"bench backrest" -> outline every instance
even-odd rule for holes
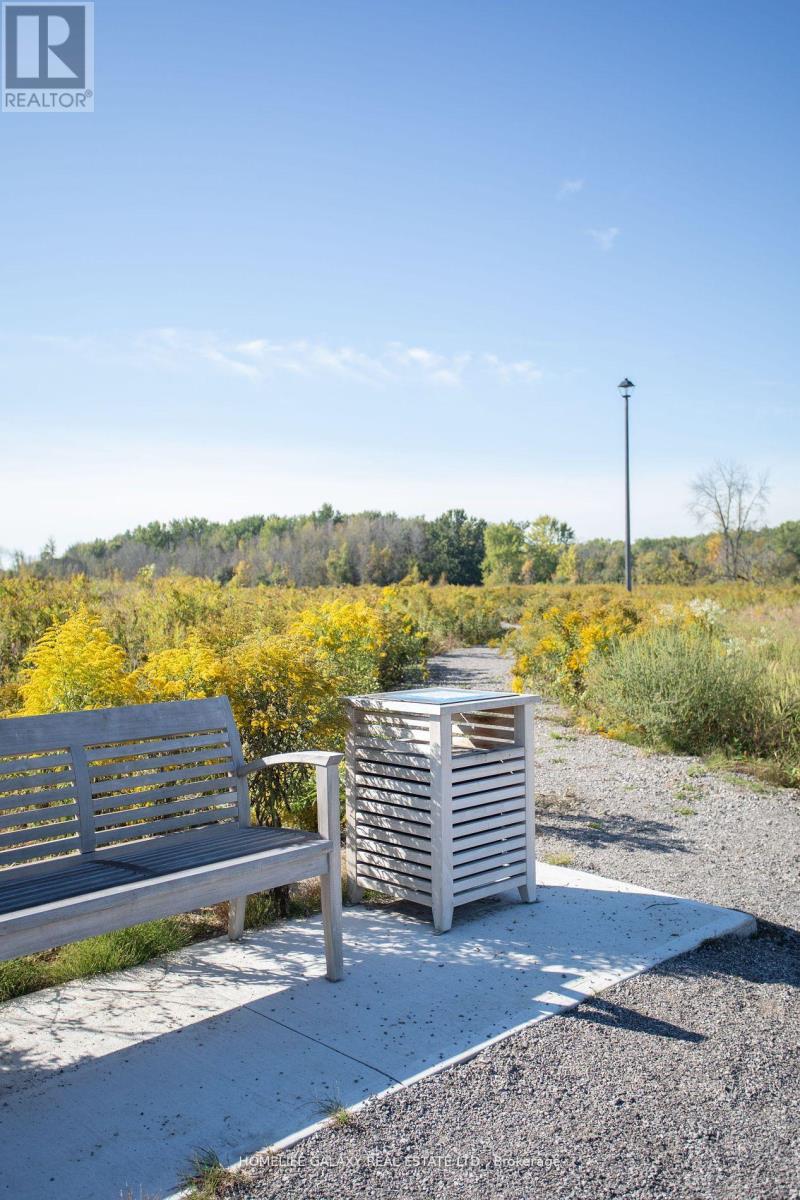
[[[0,720],[0,868],[38,859],[90,852],[107,845],[222,822],[249,823],[247,779],[235,776],[243,760],[240,741],[227,697],[211,698]]]

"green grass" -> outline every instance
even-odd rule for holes
[[[697,815],[697,810],[687,806],[684,806],[673,809],[674,815],[683,816],[690,816]]]
[[[576,734],[565,734],[551,731],[549,736],[554,740],[560,741],[571,742],[577,741],[578,739]]]
[[[684,800],[697,801],[703,799],[703,792],[696,784],[687,783],[678,788],[674,794],[674,799],[680,801]]]
[[[594,658],[589,665],[584,701],[597,720],[609,727],[634,728],[651,747],[697,755],[722,753],[742,764],[753,774],[774,783],[796,785],[800,780],[800,643],[795,628],[769,637],[756,631],[746,639],[695,627],[657,624],[639,636],[624,639],[605,656]]]
[[[0,1000],[5,1000],[47,987],[139,965],[151,959],[186,946],[198,937],[198,925],[177,917],[164,919],[101,935],[61,947],[51,952],[28,956],[0,963]]]
[[[356,1125],[356,1116],[345,1105],[339,1095],[335,1095],[321,1099],[318,1103],[318,1108],[321,1115],[327,1118],[332,1126],[338,1128],[343,1128]]]
[[[572,865],[574,861],[574,855],[566,852],[556,852],[544,856],[544,860],[547,864],[555,866],[568,867]]]
[[[236,1181],[233,1172],[223,1166],[216,1152],[210,1149],[198,1149],[192,1156],[188,1165],[179,1178],[180,1185],[189,1191],[187,1200],[216,1200],[227,1195],[232,1189]]]
[[[97,936],[40,953],[0,963],[0,1002],[53,986],[137,966],[198,941],[227,934],[227,905],[223,904],[197,912],[166,918]],[[281,916],[275,892],[266,892],[248,897],[245,926],[249,929],[267,927]],[[288,916],[305,916],[320,910],[318,883],[310,880],[295,889],[289,899]]]

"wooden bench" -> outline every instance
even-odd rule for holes
[[[92,935],[229,900],[229,936],[242,936],[247,894],[320,875],[328,980],[342,978],[339,754],[312,751],[276,755],[245,764],[237,729],[227,697],[0,720],[0,960],[42,950]],[[318,832],[251,826],[247,775],[286,762],[308,764],[316,769]]]

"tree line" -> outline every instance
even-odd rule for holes
[[[356,584],[385,585],[409,579],[466,585],[549,582],[576,583],[623,582],[624,548],[622,541],[597,538],[578,542],[570,525],[547,514],[530,521],[490,523],[456,508],[431,519],[376,512],[343,514],[326,505],[312,514],[289,517],[255,515],[223,523],[196,518],[151,523],[110,538],[74,544],[59,556],[51,543],[33,560],[17,554],[8,572],[61,577],[82,574],[91,578],[162,576],[177,572],[234,585],[277,584],[305,587]],[[712,522],[712,529],[694,536],[638,539],[633,546],[635,580],[640,583],[690,583],[709,580],[800,581],[800,521],[789,521],[773,528],[735,528]]]

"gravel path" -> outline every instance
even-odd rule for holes
[[[800,823],[799,793],[751,785],[706,769],[694,759],[654,754],[574,730],[554,706],[541,706],[538,724],[537,785],[539,857],[752,912],[761,919],[759,935],[749,941],[718,941],[617,986],[484,1052],[474,1060],[368,1106],[347,1126],[328,1129],[258,1169],[238,1195],[251,1200],[356,1200],[428,1200],[455,1197],[479,1200],[800,1200]],[[506,687],[508,665],[495,650],[479,648],[448,653],[431,661],[434,682],[474,687]]]

